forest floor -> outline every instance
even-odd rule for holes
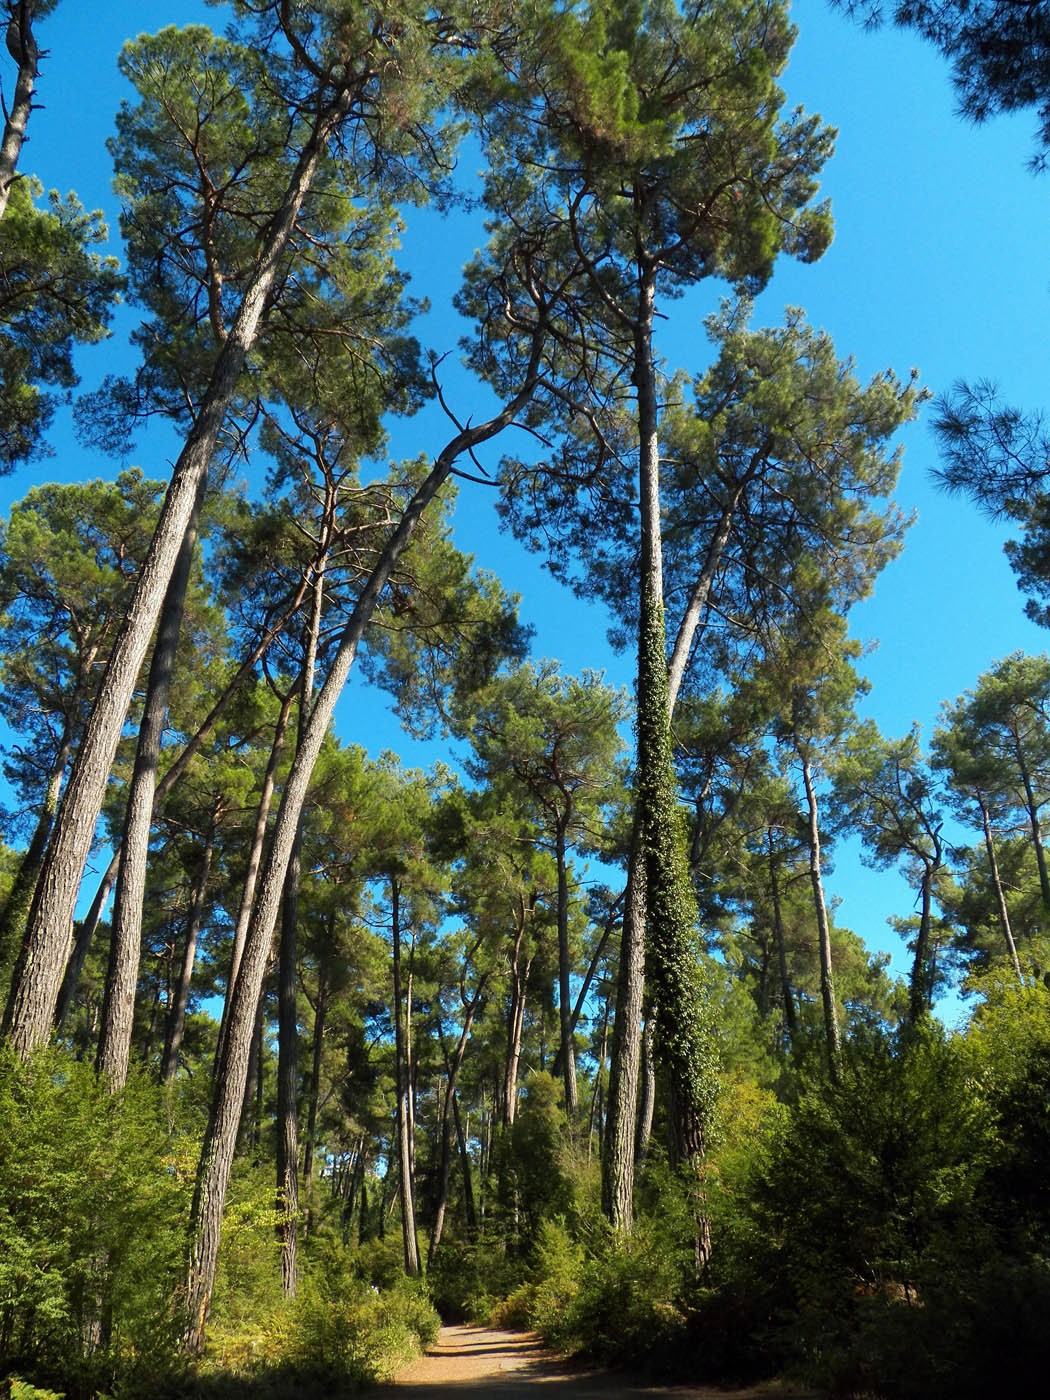
[[[435,1400],[448,1390],[470,1390],[472,1400],[502,1400],[523,1395],[527,1388],[537,1387],[535,1400],[660,1400],[785,1400],[820,1400],[818,1392],[773,1385],[731,1390],[691,1386],[656,1386],[620,1373],[583,1367],[546,1349],[536,1334],[488,1329],[474,1326],[445,1326],[426,1355],[398,1374],[392,1384],[381,1389],[384,1400]]]

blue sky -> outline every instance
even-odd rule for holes
[[[994,379],[1011,400],[1034,408],[1046,402],[1046,338],[1050,269],[1047,241],[1050,183],[1027,172],[1035,122],[1024,114],[974,128],[957,118],[947,67],[939,56],[908,33],[863,31],[819,0],[801,0],[792,9],[800,34],[783,84],[788,103],[818,112],[840,132],[824,184],[836,217],[832,248],[815,267],[783,262],[756,309],[755,324],[776,323],[786,304],[800,305],[867,377],[890,365],[904,376],[913,365],[936,394],[961,377]],[[916,720],[928,738],[941,702],[969,688],[994,660],[1013,650],[1044,651],[1050,638],[1025,620],[1020,596],[1002,553],[1004,528],[981,519],[969,503],[940,495],[928,477],[937,455],[930,428],[921,421],[907,430],[898,502],[919,514],[902,555],[880,578],[874,596],[852,615],[853,635],[878,643],[863,665],[873,687],[865,709],[888,734],[901,734]],[[66,0],[40,30],[47,57],[21,168],[105,211],[115,232],[118,213],[105,141],[123,91],[115,59],[124,38],[169,23],[220,22],[214,9],[182,0],[109,0],[100,6]],[[522,595],[523,614],[536,628],[535,653],[558,657],[567,671],[604,667],[615,684],[630,683],[631,661],[609,653],[601,611],[574,599],[497,528],[489,492],[462,484],[456,541]],[[460,329],[449,305],[464,264],[483,237],[477,222],[461,214],[442,224],[428,214],[412,215],[403,241],[406,265],[434,308],[418,333],[439,352],[454,351]],[[828,889],[843,900],[838,917],[905,969],[907,960],[885,920],[911,911],[912,896],[899,878],[865,870],[853,845],[837,850]],[[410,762],[428,763],[441,753],[403,739],[397,725],[360,681],[352,681],[337,714],[340,735],[373,751],[394,747]],[[118,466],[75,445],[64,417],[52,437],[56,455],[0,482],[0,510],[21,497],[34,481],[114,475]],[[701,323],[723,290],[712,285],[676,304],[660,346],[670,365],[699,371],[709,354]],[[405,455],[438,449],[446,431],[433,407],[396,431],[392,447]],[[86,388],[120,361],[134,316],[129,309],[120,315],[112,341],[79,356]],[[178,444],[160,435],[143,442],[134,458],[151,477],[165,475]],[[448,377],[453,403],[468,414],[479,393],[453,366]]]

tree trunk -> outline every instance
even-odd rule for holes
[[[641,1091],[634,1150],[636,1168],[642,1166],[646,1159],[651,1135],[656,1096],[655,1029],[652,1017],[647,1014],[642,1037],[642,1072]]]
[[[454,1056],[446,1065],[446,1086],[442,1109],[438,1188],[435,1212],[428,1249],[428,1269],[441,1242],[447,1205],[451,1160],[452,1111],[459,1071],[463,1061],[473,1021],[488,979],[486,973],[480,980],[474,996],[465,1009],[464,1023]]]
[[[142,937],[142,917],[156,781],[175,659],[198,536],[199,517],[207,480],[206,470],[201,476],[189,521],[164,599],[150,666],[121,840],[112,929],[96,1067],[115,1093],[125,1085],[129,1061]]]
[[[453,1117],[456,1133],[461,1165],[464,1199],[465,1218],[468,1230],[472,1235],[476,1235],[478,1227],[478,1219],[473,1190],[472,1175],[469,1153],[460,1113],[457,1094],[453,1093],[452,1100]]]
[[[58,804],[60,790],[72,746],[72,726],[67,716],[46,788],[41,810],[29,844],[20,861],[0,914],[0,973],[7,970],[21,938],[37,884],[44,854]]]
[[[295,697],[295,688],[291,687],[283,699],[275,727],[270,753],[261,788],[256,814],[256,819],[233,937],[231,960],[215,1057],[216,1071],[221,1058],[226,1038],[234,988],[237,980],[249,925],[275,785],[276,773],[283,747],[287,723]]]
[[[632,1226],[636,1130],[644,980],[646,902],[644,865],[641,854],[640,833],[636,817],[628,866],[609,1077],[605,1140],[602,1164],[602,1208],[615,1233],[629,1235]]]
[[[228,1034],[216,1075],[215,1095],[202,1149],[191,1217],[191,1247],[187,1289],[187,1349],[197,1352],[202,1344],[214,1280],[221,1229],[222,1208],[235,1146],[253,1020],[292,843],[306,791],[336,703],[354,661],[357,648],[391,574],[423,514],[453,470],[456,459],[511,424],[532,395],[537,382],[545,330],[542,325],[536,329],[529,365],[522,388],[493,419],[458,432],[440,453],[433,468],[411,498],[366,583],[340,637],[333,664],[315,703],[305,734],[285,784],[270,849],[266,857],[231,1006]]]
[[[6,47],[18,69],[13,100],[9,109],[4,109],[5,120],[0,148],[0,219],[4,215],[17,174],[17,167],[26,133],[38,71],[39,52],[32,30],[32,21],[36,7],[35,0],[16,0],[7,6],[10,16],[6,31]]]
[[[993,839],[988,808],[981,791],[977,789],[975,794],[981,813],[985,844],[998,912],[1009,954],[1019,983],[1024,985],[1024,979],[1020,963],[1000,875]]]
[[[297,1289],[298,1175],[298,924],[303,818],[301,812],[290,854],[284,888],[278,964],[278,1052],[276,1174],[277,1235],[281,1251],[282,1290],[285,1297],[295,1297]],[[315,574],[313,599],[300,678],[297,748],[305,734],[313,699],[315,664],[324,600],[324,574],[322,565]]]
[[[767,827],[767,842],[771,898],[773,907],[774,931],[776,942],[785,1022],[790,1040],[794,1042],[797,1024],[794,996],[789,980],[785,937],[782,918],[779,883],[779,875],[772,827]]]
[[[599,1144],[598,1150],[600,1158],[603,1127],[600,1107],[601,1101],[601,1082],[604,1075],[609,1021],[609,1001],[606,997],[604,1004],[599,1058],[591,1100],[587,1131],[588,1149],[588,1162],[591,1155],[591,1140],[595,1127],[596,1113]]]
[[[1038,872],[1042,899],[1045,908],[1050,910],[1050,874],[1048,874],[1046,855],[1041,836],[1041,827],[1032,782],[1019,736],[1015,735],[1015,753],[1026,796],[1025,806],[1027,811]]]
[[[66,967],[56,1007],[55,1026],[56,1032],[61,1032],[77,989],[85,961],[115,879],[119,856],[115,852],[101,880],[85,918],[76,932],[72,951]]]
[[[329,990],[329,961],[327,953],[320,959],[317,1002],[315,1009],[311,1077],[308,1098],[308,1110],[303,1170],[303,1176],[308,1193],[313,1179],[313,1163],[316,1141],[316,1130],[319,1099],[323,1041],[328,1008]],[[335,912],[330,915],[328,930],[330,940],[334,938]]]
[[[571,1015],[572,1008],[570,984],[569,923],[569,909],[565,827],[564,822],[559,822],[556,833],[558,955],[559,959],[559,1016],[560,1034],[559,1057],[564,1083],[566,1113],[570,1119],[576,1119],[579,1109]]]
[[[169,1083],[174,1079],[185,1028],[185,1019],[195,959],[197,941],[202,922],[213,855],[219,807],[218,801],[213,811],[206,838],[199,874],[193,888],[188,919],[183,961],[175,993],[169,1013],[160,1077],[163,1083]],[[130,1050],[130,1026],[127,1044]],[[126,1082],[126,1062],[123,1075]]]
[[[411,1127],[411,1076],[402,1006],[401,966],[400,891],[397,879],[391,878],[393,974],[393,1000],[395,1043],[395,1082],[397,1105],[397,1136],[399,1179],[405,1273],[411,1277],[420,1275],[420,1263],[415,1218],[413,1170],[413,1150]]]
[[[111,652],[59,810],[39,881],[40,895],[28,925],[4,1019],[4,1030],[17,1054],[24,1059],[48,1038],[71,940],[73,914],[83,869],[95,832],[112,764],[129,706],[196,500],[200,480],[206,471],[248,353],[256,339],[274,286],[280,263],[305,196],[333,131],[350,107],[351,93],[343,90],[318,113],[280,205],[266,230],[257,260],[232,327],[219,352],[195,422],[176,463],[154,536],[125,620]],[[211,1220],[222,1206],[209,1189],[201,1194],[200,1209]],[[191,1304],[199,1306],[195,1291]]]
[[[801,747],[796,742],[796,751],[800,760],[807,803],[809,859],[810,877],[817,923],[821,978],[821,993],[830,1067],[833,1080],[838,1081],[840,1073],[841,1048],[832,970],[830,930],[822,880],[818,806],[813,783],[810,764]]]

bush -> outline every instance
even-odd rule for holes
[[[161,1091],[133,1078],[123,1093],[112,1097],[90,1069],[58,1049],[48,1049],[24,1064],[5,1051],[0,1059],[0,1263],[0,1366],[78,1396],[140,1376],[157,1378],[171,1372],[180,1322],[172,1303],[180,1282],[190,1184],[186,1147],[169,1129]]]

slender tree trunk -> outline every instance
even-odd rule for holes
[[[575,1060],[571,1022],[572,1005],[570,984],[569,921],[569,904],[565,828],[563,822],[559,822],[556,832],[555,848],[557,871],[557,907],[559,974],[559,1015],[560,1035],[559,1058],[563,1075],[566,1112],[570,1119],[576,1119],[579,1110]]]
[[[193,888],[188,919],[184,955],[178,983],[170,1010],[160,1074],[162,1082],[169,1083],[174,1079],[184,1033],[186,1015],[199,932],[202,923],[212,862],[219,809],[218,801],[213,811],[206,838],[199,874]],[[126,1062],[123,1075],[126,1081]],[[128,1046],[130,1051],[130,1028]]]
[[[1045,849],[1042,841],[1041,828],[1031,777],[1019,737],[1014,734],[1015,753],[1026,796],[1026,810],[1028,816],[1044,908],[1050,909],[1050,875],[1048,871]]]
[[[276,780],[276,775],[284,743],[284,738],[291,709],[295,699],[295,690],[293,686],[283,698],[275,727],[270,753],[261,788],[256,817],[233,938],[230,967],[215,1057],[216,1070],[221,1059],[227,1033],[234,988],[237,980],[250,920]]]
[[[42,807],[28,846],[21,859],[0,913],[0,973],[8,968],[21,939],[36,887],[48,838],[52,828],[62,783],[72,746],[72,727],[67,716],[65,721],[45,792]]]
[[[40,875],[38,899],[27,928],[4,1018],[4,1030],[17,1054],[23,1059],[46,1040],[53,1022],[55,1006],[70,947],[74,906],[124,721],[191,516],[202,476],[206,472],[248,353],[256,339],[300,208],[333,131],[349,109],[352,93],[343,90],[318,113],[280,205],[269,224],[236,317],[218,356],[195,422],[180,453],[126,619],[112,649],[63,797]],[[222,1205],[204,1194],[200,1206],[210,1218]]]
[[[298,1277],[297,1244],[299,1205],[298,1174],[298,927],[301,856],[304,826],[301,812],[290,854],[284,888],[278,964],[278,1051],[276,1181],[277,1235],[281,1251],[282,1288],[285,1297],[295,1297]],[[313,700],[315,664],[324,602],[324,566],[317,570],[300,683],[297,747],[304,737]]]
[[[833,1080],[837,1081],[840,1073],[841,1047],[833,978],[830,929],[822,881],[822,872],[818,806],[809,761],[800,745],[796,744],[796,751],[800,761],[807,804],[810,877],[817,923],[821,976],[821,993],[830,1067]]]
[[[433,467],[410,500],[365,585],[341,635],[331,669],[320,692],[284,788],[273,835],[260,880],[230,1014],[228,1035],[217,1071],[212,1109],[202,1148],[191,1216],[191,1244],[187,1291],[187,1350],[198,1351],[202,1344],[216,1268],[223,1206],[235,1146],[252,1024],[294,834],[308,785],[337,700],[355,659],[357,648],[392,572],[422,516],[450,474],[459,456],[494,436],[513,421],[531,397],[537,382],[546,327],[536,328],[529,365],[521,390],[491,420],[458,432],[439,455]]]
[[[164,599],[150,666],[131,782],[124,817],[102,1017],[103,1021],[95,1066],[114,1092],[123,1087],[127,1077],[142,938],[142,921],[150,835],[159,762],[174,666],[198,535],[199,518],[207,480],[206,470],[201,476],[186,530]]]
[[[308,1111],[303,1171],[308,1193],[313,1179],[313,1162],[316,1143],[316,1130],[319,1101],[323,1042],[328,1010],[330,969],[327,949],[320,960],[317,1002],[315,1008],[311,1076],[308,1098]],[[335,912],[329,916],[328,933],[331,948],[334,937]]]
[[[774,931],[777,947],[778,961],[785,1021],[790,1039],[794,1042],[797,1024],[794,996],[789,979],[785,936],[781,908],[778,867],[772,826],[767,831],[767,844],[771,897],[773,908]]]
[[[605,1142],[602,1164],[602,1209],[616,1233],[628,1235],[632,1227],[636,1129],[644,983],[646,905],[644,864],[641,854],[640,830],[636,819],[629,858],[610,1064]]]
[[[641,1167],[646,1159],[651,1135],[656,1099],[655,1028],[652,1017],[647,1014],[642,1037],[642,1071],[641,1092],[635,1142],[635,1167]]]
[[[393,969],[393,1001],[395,1037],[395,1083],[397,1103],[397,1142],[404,1259],[406,1274],[413,1278],[420,1274],[420,1262],[416,1230],[413,1182],[411,1127],[411,1074],[406,1045],[406,1031],[402,1008],[401,964],[400,891],[397,879],[391,878]]]
[[[73,947],[64,975],[56,1008],[55,1026],[57,1033],[61,1031],[79,983],[85,961],[115,879],[119,855],[115,852],[101,880],[85,918],[76,931]]]
[[[452,1113],[459,1071],[462,1064],[475,1015],[488,979],[486,974],[480,979],[474,997],[464,1008],[465,1014],[464,1022],[454,1056],[446,1064],[446,1087],[442,1106],[438,1188],[434,1219],[428,1247],[428,1270],[441,1243],[447,1206],[451,1161]]]
[[[600,1109],[602,1080],[604,1075],[609,1021],[609,1001],[606,997],[604,1005],[599,1058],[592,1095],[587,1128],[588,1162],[591,1156],[591,1140],[595,1127],[596,1112],[598,1116],[599,1158],[601,1153],[601,1141],[603,1128]]]
[[[453,1116],[460,1158],[464,1199],[464,1211],[467,1228],[471,1235],[476,1235],[478,1227],[478,1217],[474,1197],[470,1157],[459,1107],[457,1094],[453,1093],[452,1100]]]
[[[5,119],[0,149],[0,219],[4,215],[17,174],[17,167],[26,133],[38,71],[39,52],[32,30],[32,22],[36,7],[35,0],[17,0],[6,7],[10,16],[6,30],[6,47],[18,69],[12,104],[4,113]]]
[[[988,808],[982,792],[978,789],[975,794],[981,813],[986,852],[999,916],[1009,954],[1019,983],[1024,985],[1024,979],[1015,942],[999,870],[994,844]]]

